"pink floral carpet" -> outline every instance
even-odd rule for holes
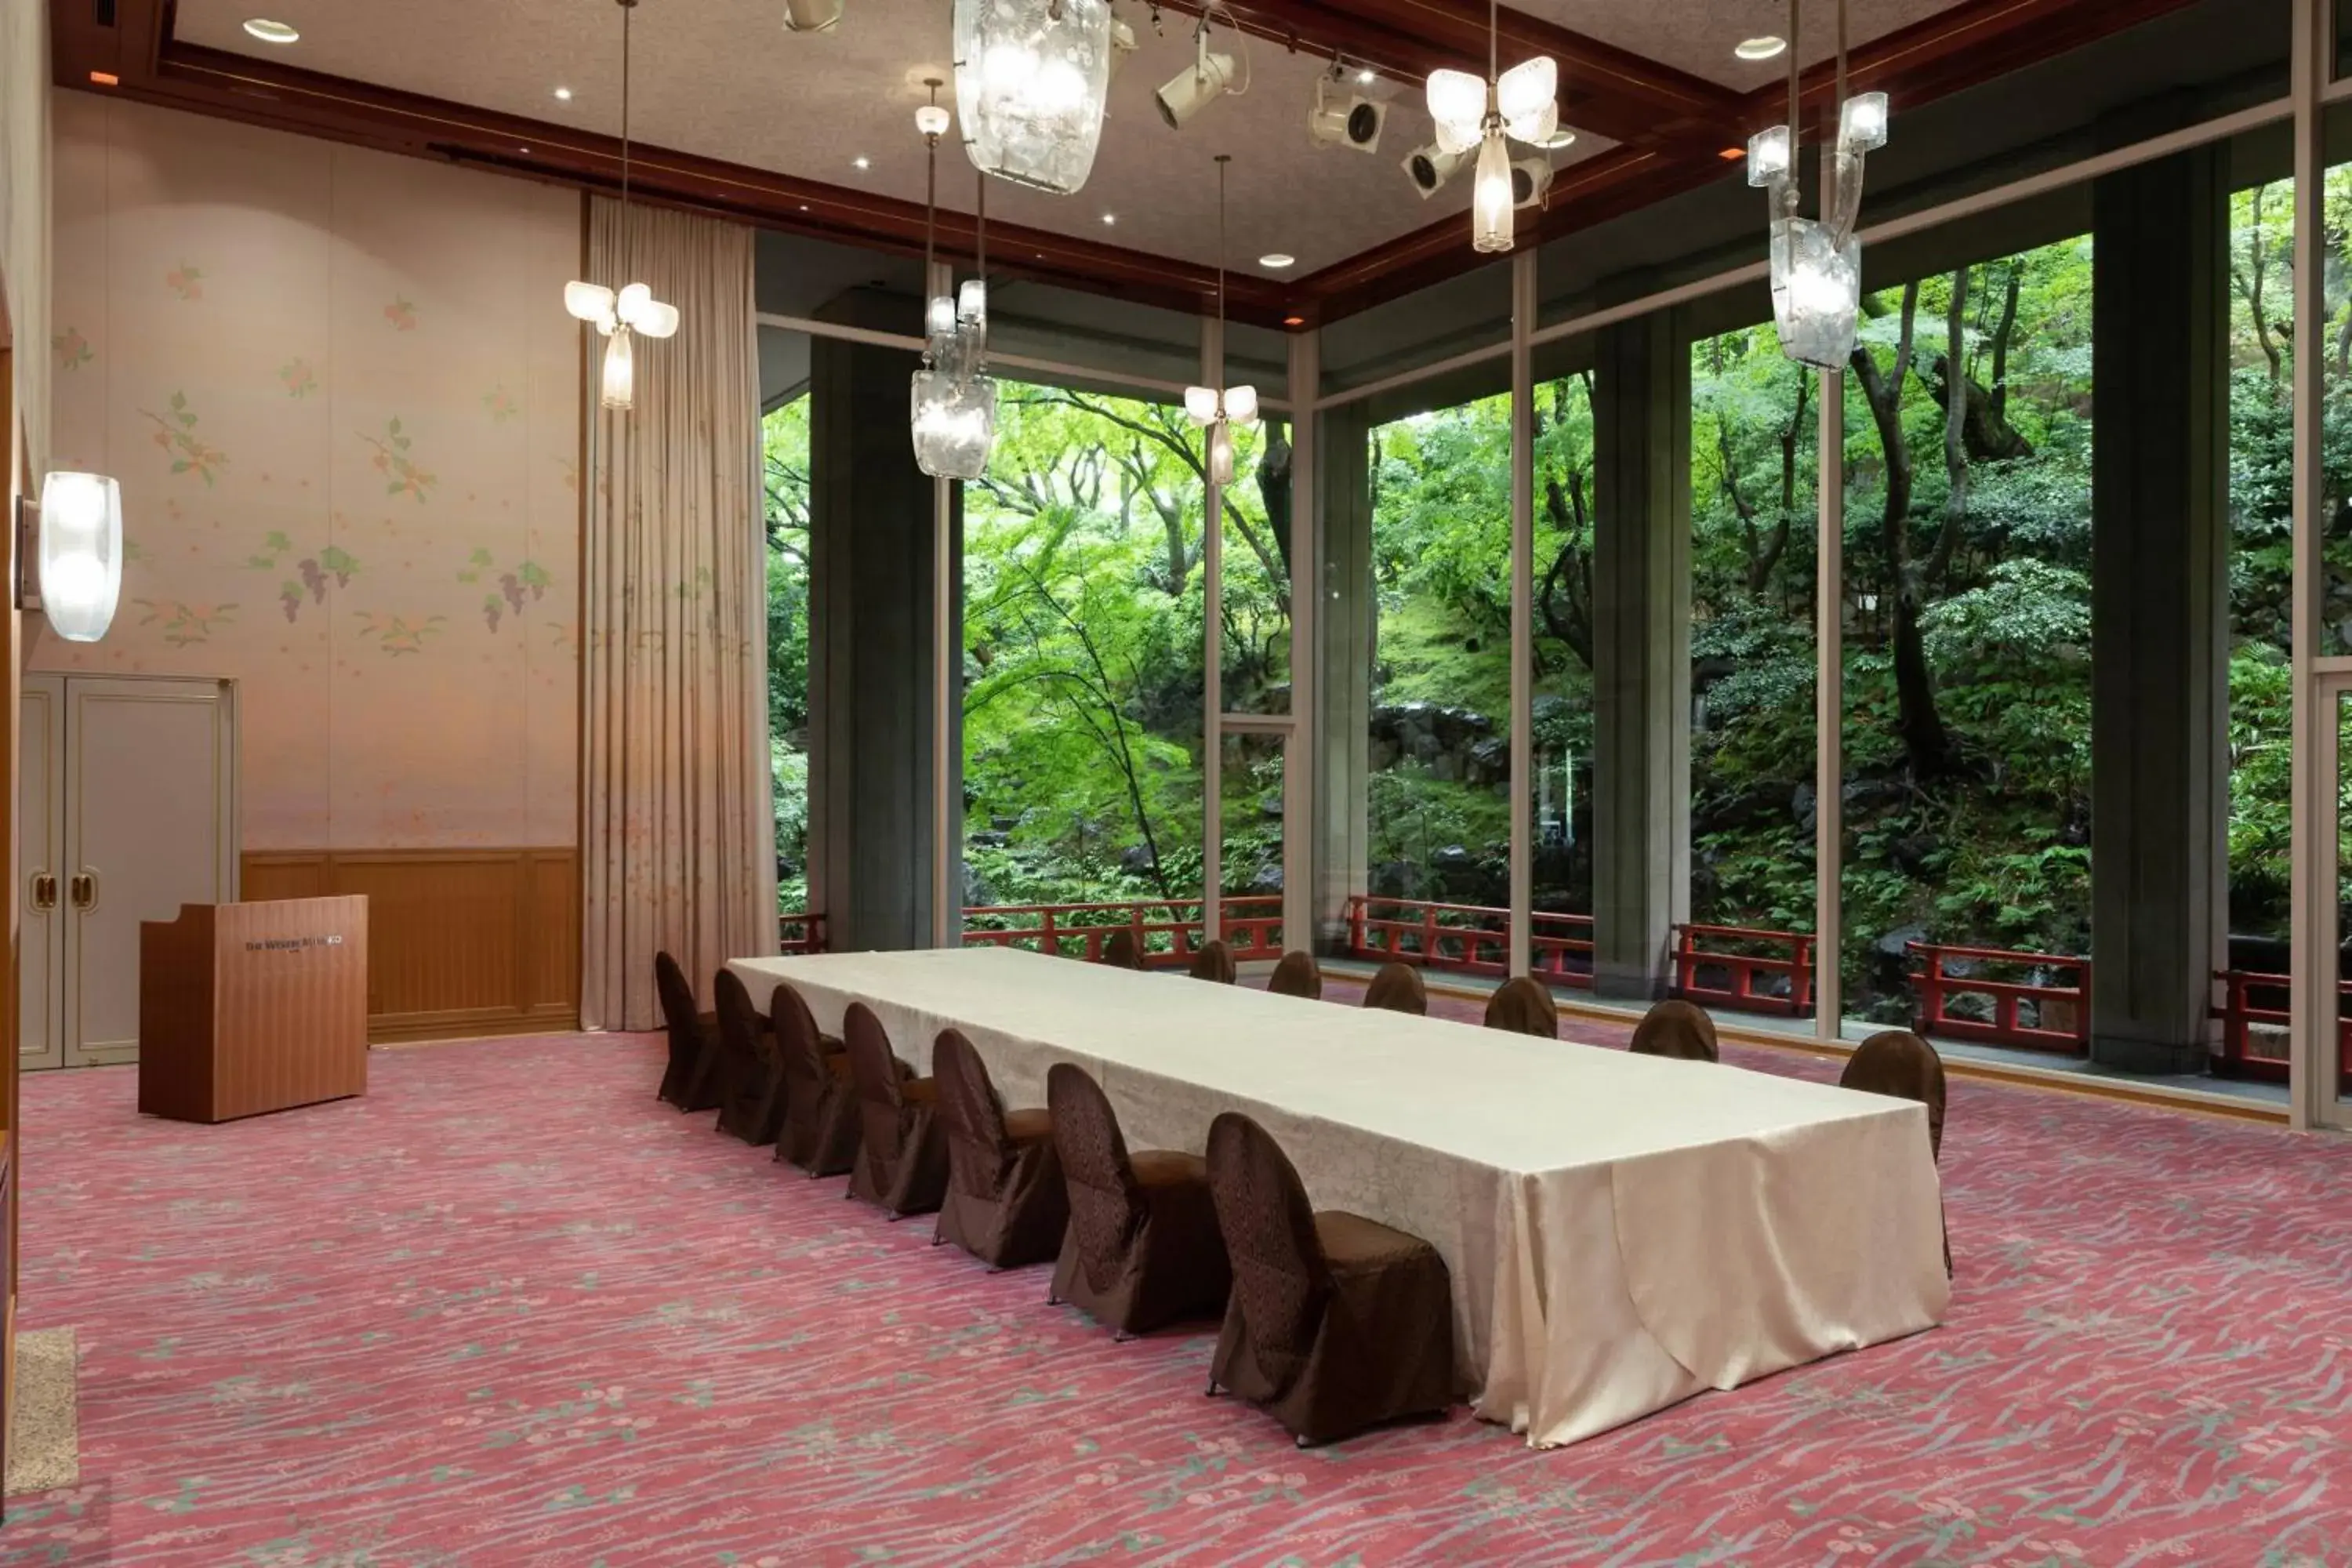
[[[2075,1098],[1958,1082],[1944,1155],[1958,1289],[1948,1327],[1685,1405],[1570,1449],[1542,1454],[1463,1415],[1302,1454],[1247,1406],[1203,1397],[1206,1331],[1119,1344],[1045,1297],[1042,1269],[992,1276],[910,1221],[894,1225],[654,1101],[660,1046],[645,1036],[507,1040],[376,1056],[367,1099],[207,1130],[139,1119],[129,1069],[37,1076],[25,1083],[24,1326],[79,1329],[83,1485],[11,1503],[0,1563],[336,1568],[444,1565],[1228,1564],[1334,1568],[1391,1564],[2308,1564],[2352,1561],[2352,1145]],[[1741,1066],[1823,1073],[1809,1058],[1759,1050]]]

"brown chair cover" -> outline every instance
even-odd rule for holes
[[[674,958],[666,951],[656,953],[655,964],[657,995],[664,1016],[669,1051],[657,1097],[683,1110],[709,1110],[717,1104],[715,1091],[704,1085],[704,1062],[716,1056],[716,1016],[700,1015],[692,990]],[[707,1094],[700,1103],[695,1103],[698,1094]]]
[[[745,986],[730,969],[721,969],[715,977],[714,991],[718,1024],[719,1105],[717,1128],[756,1147],[775,1140],[783,1110],[783,1087],[768,1021],[756,1009]]]
[[[1215,1207],[1233,1268],[1233,1289],[1210,1379],[1268,1410],[1303,1446],[1332,1441],[1402,1416],[1444,1412],[1451,1404],[1454,1383],[1450,1276],[1443,1259],[1428,1242],[1351,1213],[1313,1210],[1295,1169],[1275,1140],[1249,1117],[1225,1111],[1211,1126],[1207,1157]]]
[[[1236,967],[1229,945],[1221,939],[1209,941],[1197,952],[1190,967],[1191,977],[1227,984],[1234,984],[1236,976]]]
[[[895,1218],[940,1208],[947,1180],[946,1151],[936,1114],[937,1085],[934,1079],[915,1078],[912,1069],[898,1058],[877,1017],[862,1003],[851,1003],[845,1016],[844,1033],[857,1101],[860,1145],[846,1194],[884,1206]]]
[[[949,1176],[936,1234],[993,1267],[1010,1268],[1052,1260],[1057,1256],[1067,1226],[1068,1202],[1048,1110],[1034,1108],[1006,1113],[980,1055],[961,1032],[949,1027],[935,1040],[933,1068],[949,1162]]]
[[[1524,975],[1511,978],[1496,991],[1485,1010],[1485,1027],[1553,1038],[1558,1038],[1558,1007],[1549,989],[1532,977]]]
[[[1905,1030],[1885,1030],[1868,1037],[1849,1059],[1840,1077],[1841,1087],[1918,1101],[1927,1109],[1932,1159],[1938,1163],[1947,1100],[1945,1074],[1938,1054],[1917,1035]],[[1953,1270],[1948,1221],[1943,1247],[1948,1275]]]
[[[1629,1047],[1633,1053],[1672,1058],[1714,1062],[1719,1059],[1716,1029],[1711,1018],[1700,1007],[1681,999],[1665,999],[1653,1005],[1635,1029]]]
[[[771,1001],[771,1026],[781,1065],[784,1107],[775,1159],[797,1165],[813,1177],[840,1174],[852,1169],[858,1141],[857,1108],[845,1050],[839,1041],[822,1036],[804,998],[790,984],[779,984]]]
[[[1868,1037],[1849,1059],[1840,1078],[1841,1087],[1914,1100],[1927,1107],[1932,1154],[1939,1161],[1947,1100],[1945,1074],[1938,1054],[1918,1036],[1906,1030],[1885,1030]]]
[[[1426,992],[1422,977],[1416,969],[1402,963],[1392,962],[1381,967],[1368,987],[1362,1002],[1363,1006],[1426,1016],[1427,1008]]]
[[[1146,968],[1139,942],[1133,929],[1122,927],[1114,931],[1103,943],[1101,962],[1108,965],[1139,971]]]
[[[1066,1181],[1070,1218],[1049,1299],[1069,1300],[1123,1335],[1139,1334],[1188,1318],[1205,1316],[1223,1310],[1231,1285],[1230,1271],[1202,1156],[1172,1151],[1143,1151],[1130,1156],[1109,1103],[1097,1082],[1075,1065],[1061,1063],[1050,1068],[1046,1086],[1053,1133]]]
[[[1318,963],[1312,955],[1305,952],[1295,951],[1286,953],[1277,963],[1268,982],[1267,990],[1272,994],[1319,1000],[1322,991],[1322,979]]]

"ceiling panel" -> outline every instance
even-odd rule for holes
[[[1513,8],[1728,87],[1748,91],[1786,80],[1788,55],[1760,62],[1741,61],[1733,51],[1743,39],[1788,35],[1788,0],[1513,0]],[[1848,38],[1850,49],[1964,4],[1966,0],[1848,0]],[[1807,66],[1833,58],[1836,39],[1835,0],[1811,0],[1803,5],[1798,54]]]
[[[991,217],[1210,266],[1217,259],[1214,153],[1231,152],[1229,249],[1234,268],[1271,277],[1307,275],[1456,211],[1467,216],[1466,177],[1423,202],[1401,173],[1401,160],[1430,133],[1417,83],[1376,82],[1363,90],[1393,105],[1378,153],[1314,148],[1306,138],[1307,108],[1326,61],[1220,33],[1217,47],[1247,53],[1254,78],[1246,93],[1209,106],[1181,133],[1162,123],[1150,95],[1192,60],[1190,20],[1171,10],[1157,32],[1141,5],[1126,6],[1140,44],[1115,83],[1099,154],[1086,190],[1060,197],[993,182],[988,194]],[[841,24],[827,35],[790,35],[781,26],[782,0],[641,0],[634,26],[632,137],[649,144],[919,203],[925,189],[924,148],[911,123],[925,75],[948,76],[947,7],[937,0],[849,0]],[[614,134],[619,125],[620,8],[607,0],[409,0],[361,6],[345,0],[178,0],[178,39],[475,107]],[[950,134],[940,158],[941,206],[971,212],[976,178]],[[261,5],[303,35],[289,47],[259,43],[241,25]],[[1609,147],[1590,134],[1552,159],[1561,166]],[[1269,252],[1296,257],[1286,273],[1257,266]]]

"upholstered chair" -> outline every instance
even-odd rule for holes
[[[1229,945],[1221,939],[1207,942],[1195,954],[1190,967],[1190,977],[1226,984],[1234,984],[1236,968]]]
[[[1067,1226],[1068,1202],[1048,1110],[1040,1107],[1006,1112],[979,1052],[960,1030],[942,1030],[934,1045],[933,1071],[949,1163],[949,1178],[940,1211],[937,1236],[995,1268],[1010,1268],[1056,1258]]]
[[[1368,986],[1362,1004],[1366,1007],[1419,1015],[1427,1014],[1426,988],[1418,969],[1402,963],[1392,962],[1381,966]]]
[[[798,1166],[813,1178],[849,1172],[856,1153],[859,1128],[855,1093],[846,1050],[839,1039],[823,1036],[804,998],[788,982],[778,984],[770,1003],[771,1026],[780,1062],[784,1105],[775,1159]]]
[[[1522,975],[1508,980],[1493,994],[1484,1012],[1485,1027],[1551,1038],[1558,1037],[1558,1007],[1549,989],[1531,976]]]
[[[714,981],[719,1045],[719,1130],[757,1147],[774,1142],[783,1110],[783,1085],[768,1020],[755,1007],[744,984],[730,969],[720,969]]]
[[[1857,1047],[1840,1076],[1843,1088],[1917,1101],[1926,1107],[1932,1160],[1939,1163],[1941,1138],[1946,1117],[1947,1094],[1945,1073],[1939,1056],[1924,1039],[1908,1030],[1886,1030],[1871,1035]],[[1948,1275],[1953,1270],[1948,1225],[1943,1247]]]
[[[1654,1003],[1635,1028],[1630,1046],[1632,1053],[1671,1058],[1712,1062],[1720,1059],[1716,1030],[1712,1018],[1702,1009],[1686,1001],[1670,998]]]
[[[717,1103],[714,1089],[702,1103],[694,1103],[706,1058],[716,1058],[717,1020],[715,1015],[700,1015],[693,992],[677,961],[666,951],[656,953],[655,965],[657,995],[664,1016],[668,1051],[657,1097],[683,1110],[709,1110]]]
[[[1066,1180],[1070,1220],[1048,1300],[1071,1301],[1125,1338],[1190,1318],[1209,1316],[1223,1310],[1231,1279],[1202,1158],[1186,1152],[1149,1150],[1129,1154],[1112,1108],[1098,1084],[1081,1068],[1063,1062],[1049,1069],[1046,1089],[1054,1138]]]
[[[1322,980],[1318,965],[1311,953],[1300,951],[1286,952],[1277,963],[1269,979],[1266,989],[1272,994],[1319,1000],[1322,991]]]
[[[933,1079],[914,1077],[912,1069],[897,1058],[878,1017],[865,1004],[853,1002],[845,1015],[844,1033],[858,1110],[860,1145],[846,1194],[883,1206],[895,1219],[940,1208],[947,1178],[946,1150],[937,1118],[937,1084]]]

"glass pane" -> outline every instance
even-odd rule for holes
[[[1179,407],[1003,381],[998,437],[985,479],[965,485],[964,733],[966,941],[1009,942],[1097,956],[1108,931],[1127,926],[1160,962],[1181,963],[1199,921],[1202,782],[1202,491],[1198,437]]]
[[[1291,710],[1291,552],[1293,545],[1289,423],[1270,415],[1255,426],[1235,427],[1235,479],[1223,494],[1223,700],[1225,712],[1286,715]]]
[[[1696,342],[1692,351],[1691,822],[1690,922],[1678,933],[1675,983],[1681,994],[1707,1005],[1790,1015],[1810,1013],[1815,896],[1815,585],[1819,377],[1790,362],[1769,322]]]
[[[810,483],[809,412],[803,354],[800,378],[787,385],[761,417],[761,442],[766,541],[768,699],[779,915],[785,951],[805,950],[818,940],[808,907],[808,731]],[[762,334],[763,363],[770,359],[768,336],[797,338],[797,334]]]
[[[1498,972],[1507,964],[1510,643],[1509,534],[1510,446],[1508,397],[1496,396],[1381,425],[1371,431],[1373,641],[1368,742],[1368,896],[1352,913],[1350,946],[1363,955],[1405,954],[1434,966]]]
[[[1285,871],[1285,827],[1286,805],[1286,738],[1281,735],[1255,732],[1228,732],[1223,740],[1221,850],[1223,934],[1238,961],[1279,960],[1285,946],[1282,921]]]
[[[2088,1045],[2082,963],[2089,947],[2091,245],[2084,237],[1874,294],[1846,402],[1843,966],[1849,1016],[1922,1027],[1940,1038],[2076,1056]],[[1956,363],[1962,397],[1947,399]]]
[[[1562,984],[1590,986],[1591,972],[1593,863],[1592,511],[1594,452],[1591,371],[1539,383],[1535,395],[1536,441],[1531,601],[1533,611],[1532,670],[1532,929],[1534,966]]]

